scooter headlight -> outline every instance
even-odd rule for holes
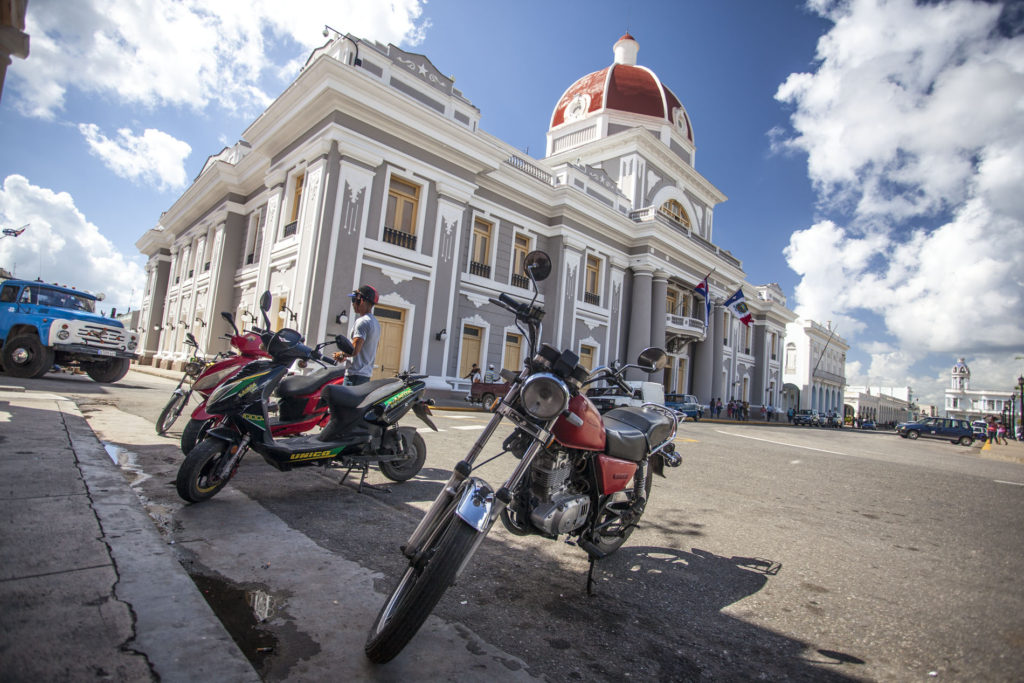
[[[570,393],[568,388],[562,380],[549,373],[538,373],[528,378],[524,383],[520,396],[520,402],[523,410],[530,416],[539,420],[545,421],[555,418],[568,408]]]
[[[234,365],[206,375],[196,380],[193,384],[193,389],[197,391],[202,391],[211,390],[227,378],[236,373],[241,367],[237,365]]]

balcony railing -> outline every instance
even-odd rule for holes
[[[384,227],[383,236],[383,241],[387,243],[412,250],[416,250],[416,243],[417,239],[415,235],[388,227]]]
[[[203,271],[205,272],[209,271],[211,266],[211,262],[207,260],[204,264]]]
[[[251,265],[259,262],[259,257],[258,253],[251,253],[246,255],[245,264],[247,265]]]
[[[283,238],[286,238],[295,235],[297,231],[297,220],[285,225],[283,232]]]
[[[511,285],[518,288],[529,289],[529,279],[524,275],[513,273],[511,277]]]
[[[585,292],[583,298],[585,303],[596,306],[600,306],[600,295],[595,293]]]
[[[485,278],[490,278],[491,267],[483,263],[471,261],[469,265],[470,274]]]

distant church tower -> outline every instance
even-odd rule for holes
[[[970,372],[969,368],[965,363],[965,358],[959,358],[957,362],[952,369],[951,374],[951,388],[955,391],[966,391],[969,389],[970,377]]]

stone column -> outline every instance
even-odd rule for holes
[[[725,331],[724,316],[724,309],[721,305],[717,304],[712,307],[712,315],[714,319],[714,332],[711,343],[711,391],[714,396],[722,398],[724,404],[730,397],[726,393],[729,387],[724,387],[722,377],[723,345],[723,340]]]
[[[654,271],[652,281],[651,323],[650,327],[651,335],[650,345],[655,346],[664,350],[666,343],[666,310],[668,274],[662,271]],[[665,370],[660,370],[649,375],[649,381],[663,383]],[[636,361],[633,357],[630,361]]]
[[[633,282],[626,363],[634,363],[641,352],[651,344],[652,275],[654,270],[650,267],[634,265],[631,269],[633,273]],[[646,374],[636,370],[630,370],[627,374],[628,379],[636,380],[646,378]]]
[[[712,310],[705,333],[705,339],[701,342],[692,344],[691,362],[692,388],[693,392],[702,403],[707,404],[713,399],[720,397],[713,393],[713,349],[717,330],[720,326],[716,328],[714,310]],[[694,298],[695,305],[704,306],[704,301]],[[719,349],[721,343],[719,339]]]

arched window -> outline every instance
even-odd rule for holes
[[[659,211],[664,215],[687,228],[690,228],[691,225],[689,217],[684,208],[677,200],[670,199],[660,207]]]

